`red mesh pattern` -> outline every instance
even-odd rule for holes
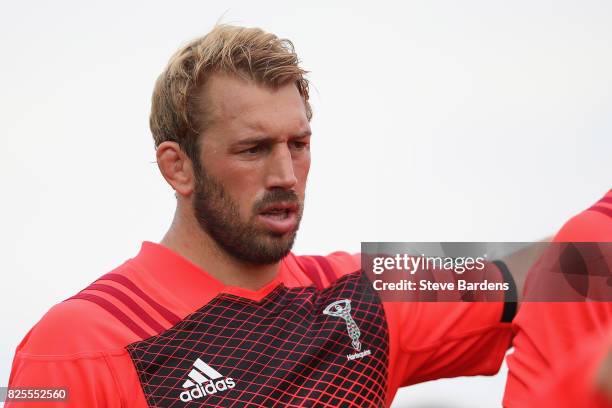
[[[149,405],[158,407],[243,406],[277,407],[294,406],[359,407],[384,406],[387,386],[388,354],[388,333],[382,305],[363,274],[355,273],[341,278],[325,291],[317,291],[313,286],[289,289],[281,285],[259,302],[224,294],[218,296],[209,303],[167,331],[127,347],[136,368]],[[235,386],[184,402],[180,397],[182,392],[193,388],[199,373],[207,379],[221,375],[216,381],[231,379]],[[330,303],[343,299],[350,300],[350,315],[359,329],[360,352],[356,350],[347,329],[347,319],[322,313]],[[207,373],[201,369],[195,375],[193,364],[198,358],[213,370]],[[354,353],[366,354],[362,358],[348,359]],[[187,388],[183,387],[188,379],[191,383]]]

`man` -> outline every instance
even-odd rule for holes
[[[585,302],[526,302],[522,304],[521,309],[514,322],[517,327],[517,334],[513,341],[514,353],[508,357],[509,370],[504,399],[504,406],[509,408],[533,406],[560,406],[552,402],[553,392],[549,393],[547,397],[542,397],[543,379],[551,377],[562,377],[564,363],[578,365],[576,350],[580,350],[585,339],[591,337],[601,342],[600,350],[607,346],[612,325],[612,302]],[[575,216],[565,224],[554,238],[554,242],[591,242],[612,243],[612,189],[607,194],[586,210]],[[570,401],[578,401],[576,390],[589,381],[586,376],[575,382],[573,388],[568,388],[566,376],[565,387],[561,381],[554,388],[559,395],[555,396],[555,400],[561,401],[566,398],[565,406],[571,406]],[[611,245],[605,244],[603,255],[609,258]],[[580,395],[584,395],[590,389],[595,387],[594,383],[591,388],[583,387]],[[550,400],[549,405],[541,405],[541,399]],[[593,367],[597,356],[593,353],[592,359]],[[611,260],[606,258],[608,266]]]
[[[173,56],[154,89],[150,123],[157,151],[157,163],[164,178],[176,192],[177,208],[172,226],[159,244],[145,242],[139,254],[69,299],[53,307],[19,344],[10,378],[10,387],[66,387],[70,396],[57,406],[282,406],[389,406],[399,386],[445,377],[496,373],[511,340],[512,304],[499,303],[382,303],[361,270],[359,257],[340,252],[325,256],[297,256],[290,252],[302,216],[305,187],[310,165],[311,110],[308,100],[308,85],[290,42],[256,29],[217,25],[209,34],[186,45]],[[503,263],[491,268],[491,281],[502,281]]]

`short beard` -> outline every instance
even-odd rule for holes
[[[245,263],[255,265],[267,265],[277,263],[287,255],[292,248],[297,232],[297,226],[295,231],[285,234],[278,234],[257,228],[253,223],[260,209],[267,205],[280,202],[288,202],[297,204],[297,224],[298,228],[302,216],[303,206],[295,192],[281,189],[269,190],[253,207],[250,220],[246,222],[241,221],[238,204],[230,197],[221,183],[205,174],[204,168],[196,169],[196,184],[194,193],[193,206],[194,215],[203,230],[228,254],[234,258]]]

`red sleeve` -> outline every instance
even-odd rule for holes
[[[535,400],[523,406],[528,407],[544,407],[567,408],[581,407],[602,408],[612,408],[612,399],[603,395],[600,390],[597,377],[602,375],[600,372],[602,363],[612,351],[612,332],[604,335],[598,333],[583,340],[576,348],[569,351],[564,357],[555,362],[551,368],[551,374],[544,379],[542,384],[537,390]]]
[[[607,302],[591,302],[585,303],[571,302],[561,303],[529,302],[522,305],[515,321],[518,332],[513,342],[514,353],[508,357],[509,370],[504,399],[504,407],[523,407],[541,388],[542,379],[548,376],[552,367],[558,359],[562,359],[571,354],[570,350],[582,341],[586,333],[603,333],[612,321],[612,304]]]
[[[133,340],[129,333],[108,316],[98,305],[82,300],[70,300],[56,305],[32,328],[17,347],[9,380],[9,387],[66,388],[68,392],[67,401],[47,402],[35,402],[36,406],[45,407],[100,407],[147,406],[135,371],[128,355],[121,345]],[[34,402],[6,402],[6,407],[32,406]]]
[[[50,402],[36,402],[37,407],[121,407],[121,401],[114,378],[107,363],[106,357],[102,355],[93,355],[70,358],[47,356],[30,356],[17,352],[13,364],[8,387],[67,388],[68,396],[67,401]],[[5,407],[14,407],[27,406],[33,402],[6,402]]]
[[[476,375],[493,375],[498,371],[512,338],[512,324],[501,322],[503,303],[497,302],[447,303],[421,302],[385,303],[385,309],[390,331],[391,362],[390,367],[391,384],[395,388],[440,378]]]
[[[516,304],[491,301],[487,302],[387,302],[385,306],[390,335],[390,398],[394,395],[398,387],[404,386],[436,379],[461,376],[488,375],[496,374],[510,345],[513,334],[512,318],[514,313],[508,313]],[[490,267],[490,280],[504,281],[502,270],[496,267]]]

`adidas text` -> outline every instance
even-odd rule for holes
[[[205,384],[197,384],[195,388],[181,392],[180,397],[181,401],[186,402],[201,398],[204,396],[209,395],[215,394],[235,387],[235,381],[231,378],[227,377],[227,378],[215,381],[211,381]]]

